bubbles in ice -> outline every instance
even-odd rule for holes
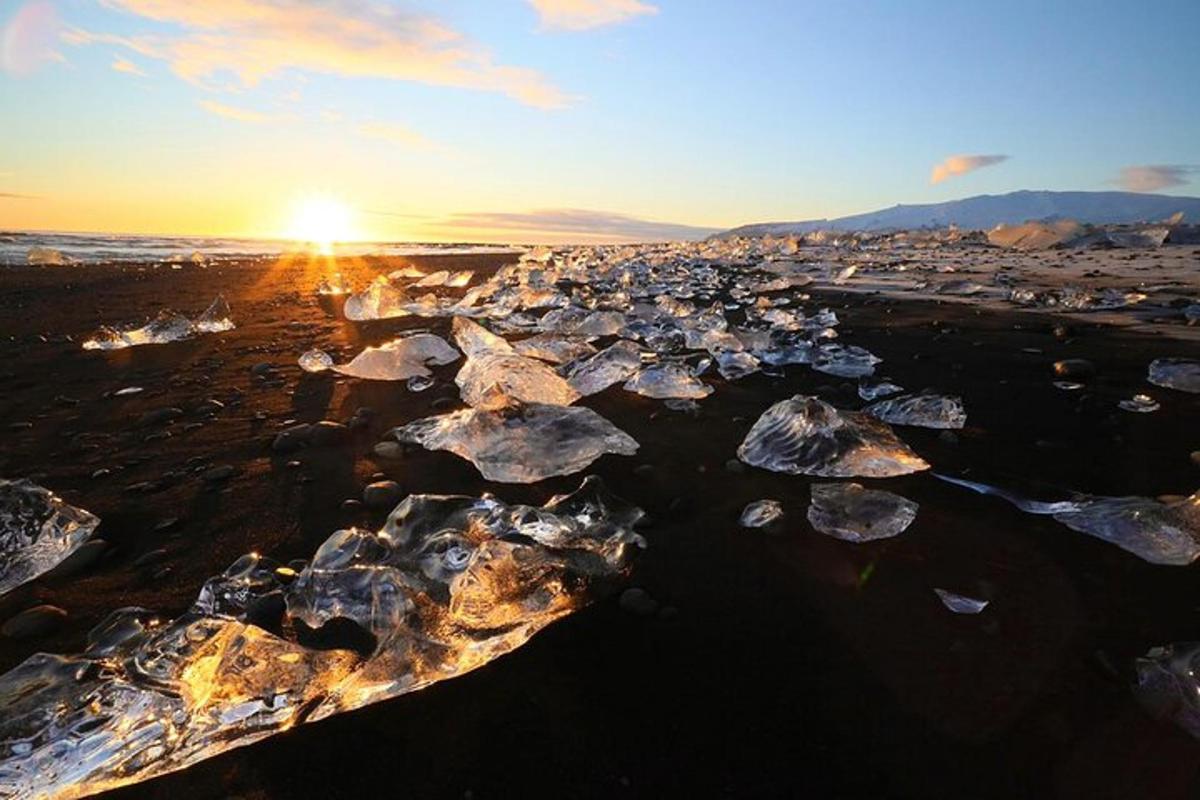
[[[327,353],[319,349],[311,349],[302,354],[298,360],[298,364],[305,372],[314,373],[321,372],[332,368],[334,364],[332,357]]]
[[[573,494],[556,497],[541,507],[507,504],[494,497],[415,495],[400,503],[379,532],[352,530],[335,532],[288,586],[268,559],[248,555],[205,584],[191,610],[167,623],[140,609],[124,609],[109,616],[91,632],[87,649],[78,656],[36,654],[0,678],[0,792],[11,797],[55,797],[93,794],[168,773],[301,724],[391,698],[473,670],[523,644],[540,629],[573,611],[626,572],[633,553],[644,543],[632,530],[643,512],[609,493],[596,478],[588,478]],[[310,649],[301,633],[337,619],[361,633],[351,649]],[[253,623],[267,606],[282,608],[289,622],[273,633]]]
[[[524,404],[496,410],[471,408],[444,415],[420,419],[392,431],[392,435],[402,442],[416,443],[430,450],[447,450],[473,463],[486,480],[509,483],[532,483],[548,477],[577,473],[606,453],[633,455],[638,449],[637,441],[589,408],[538,404]]]
[[[935,588],[934,591],[947,609],[956,614],[969,615],[975,615],[980,613],[988,606],[989,601],[970,597],[939,588]]]
[[[650,398],[659,399],[701,399],[712,393],[714,388],[701,381],[687,365],[674,362],[664,362],[643,367],[624,384],[625,389]]]
[[[51,570],[88,540],[100,522],[99,518],[84,510],[71,506],[49,491],[28,481],[0,480],[0,595]]]
[[[156,317],[144,326],[119,328],[103,326],[89,339],[83,342],[82,347],[87,350],[112,350],[150,344],[160,344],[189,339],[201,333],[225,332],[234,328],[229,306],[223,296],[218,296],[204,313],[193,321],[182,315],[168,310],[161,310]]]
[[[432,374],[428,367],[452,363],[461,355],[441,337],[427,333],[416,333],[402,336],[377,347],[368,347],[348,363],[332,368],[341,374],[362,379],[388,381],[403,380],[416,376],[427,377]]]
[[[830,483],[811,485],[811,502],[807,516],[813,527],[820,532],[843,540],[857,543],[893,537],[903,532],[915,519],[918,509],[918,504],[898,495],[884,491],[867,489],[856,483]]]
[[[738,457],[748,464],[779,472],[829,477],[887,477],[925,470],[930,466],[899,440],[885,423],[860,412],[842,412],[815,397],[797,395],[772,406],[756,421],[739,448]]]
[[[1157,386],[1192,393],[1200,393],[1200,360],[1177,358],[1161,358],[1153,361],[1149,366],[1149,382]]]
[[[903,396],[881,401],[866,407],[864,411],[879,419],[894,425],[904,425],[938,429],[962,429],[967,417],[960,398],[956,397],[932,394],[917,394]]]
[[[780,519],[784,514],[782,505],[779,501],[771,499],[762,499],[748,504],[743,510],[739,519],[739,523],[742,527],[751,528],[759,528],[767,526]]]

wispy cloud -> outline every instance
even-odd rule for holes
[[[394,143],[410,149],[427,150],[432,150],[436,147],[434,143],[421,134],[401,124],[392,122],[368,121],[359,124],[358,131],[362,136]]]
[[[699,239],[716,232],[716,229],[673,223],[655,221],[617,213],[582,209],[543,209],[523,213],[509,212],[481,212],[456,214],[436,226],[445,229],[473,230],[479,232],[505,232],[522,236],[531,241],[546,238],[582,241],[662,241]]]
[[[933,167],[930,178],[930,184],[938,184],[952,177],[963,175],[984,167],[1000,163],[1008,159],[1008,155],[952,155]]]
[[[231,75],[245,87],[288,71],[321,73],[341,76],[391,79],[501,93],[533,107],[556,108],[568,105],[569,98],[536,70],[496,63],[487,50],[435,18],[370,0],[325,0],[313,3],[282,0],[105,0],[106,5],[153,21],[181,26],[183,33],[120,37],[98,32],[75,30],[66,39],[72,43],[119,42],[144,55],[165,60],[179,77],[210,89],[222,76]]]
[[[0,199],[19,200],[30,200],[41,199],[34,195],[30,195],[17,193],[0,192]]]
[[[1188,165],[1141,165],[1122,168],[1119,178],[1113,182],[1127,190],[1135,192],[1152,192],[1172,187],[1185,185],[1191,182],[1191,175],[1200,173],[1200,166]]]
[[[203,100],[198,103],[206,111],[217,116],[237,121],[258,124],[270,122],[274,119],[273,115],[248,109],[231,106],[212,100]]]
[[[115,71],[136,76],[146,77],[146,73],[132,61],[120,56],[116,56],[111,64],[111,68]]]
[[[539,15],[542,26],[548,29],[558,29],[575,31],[621,23],[638,16],[658,13],[658,7],[635,0],[528,0]]]
[[[54,5],[47,0],[34,0],[19,7],[0,31],[0,68],[6,73],[19,76],[31,74],[46,64],[66,60],[53,48],[58,40],[61,24]]]

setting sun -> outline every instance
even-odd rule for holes
[[[355,240],[355,235],[350,208],[335,198],[323,195],[310,195],[301,199],[295,204],[286,233],[286,237],[295,241],[309,243],[316,246],[323,252],[329,252],[334,243]]]

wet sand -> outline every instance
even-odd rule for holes
[[[553,625],[524,647],[464,677],[385,703],[304,727],[111,796],[156,798],[451,797],[837,796],[842,797],[1193,797],[1200,794],[1200,743],[1144,714],[1128,690],[1132,660],[1154,645],[1197,639],[1197,591],[1192,569],[1152,566],[1110,545],[921,474],[862,484],[900,493],[922,505],[915,524],[896,539],[858,546],[819,535],[805,521],[810,479],[726,466],[749,427],[769,404],[797,393],[817,394],[842,407],[859,408],[853,382],[790,366],[783,379],[757,374],[732,383],[708,375],[718,389],[693,417],[615,388],[583,401],[640,442],[637,457],[605,456],[589,470],[653,516],[648,547],[631,577],[664,607],[656,616],[634,616],[610,598]],[[369,452],[385,431],[457,398],[455,364],[435,369],[437,385],[416,395],[398,385],[302,374],[295,357],[316,345],[344,359],[403,330],[426,328],[448,337],[448,320],[346,321],[312,291],[328,265],[291,259],[171,270],[116,266],[0,270],[0,416],[5,426],[0,475],[31,477],[104,519],[97,534],[112,545],[100,562],[76,576],[47,576],[0,598],[0,620],[38,603],[59,605],[71,614],[63,630],[41,640],[0,640],[0,669],[9,669],[35,651],[78,652],[90,627],[119,606],[145,606],[173,616],[188,607],[203,582],[252,549],[282,561],[307,557],[333,530],[355,524],[377,528],[383,513],[340,508],[379,472],[410,492],[495,493],[506,500],[538,503],[578,485],[580,475],[523,486],[487,484],[470,464],[444,452],[411,451],[398,461],[373,461]],[[1113,327],[1088,318],[815,288],[809,308],[830,305],[841,317],[840,341],[868,348],[884,360],[877,371],[913,391],[928,387],[964,397],[968,426],[951,437],[914,427],[896,430],[933,468],[1054,498],[1072,490],[1108,495],[1188,494],[1199,486],[1200,397],[1148,386],[1145,365],[1158,356],[1198,356],[1196,342],[1145,326]],[[101,324],[143,319],[165,306],[192,315],[203,310],[219,290],[230,300],[237,329],[184,342],[108,353],[83,352],[78,343]],[[349,420],[364,406],[375,412],[346,446],[279,456],[269,444],[288,421]],[[337,267],[358,284],[407,262],[433,268],[493,270],[510,256],[348,260]],[[774,534],[737,527],[743,505],[766,496],[782,500],[787,516]],[[1099,369],[1084,391],[1068,393],[1052,387],[1052,361],[1086,357]],[[977,617],[954,616],[937,601],[934,586],[992,599]],[[1163,404],[1152,414],[1124,413],[1115,403],[1141,391]],[[166,426],[138,425],[144,414],[173,406],[185,414]],[[230,480],[206,484],[203,470],[227,463],[237,471]],[[124,398],[105,395],[132,384],[146,391]]]

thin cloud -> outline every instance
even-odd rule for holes
[[[209,89],[230,74],[245,88],[288,71],[320,73],[347,77],[392,79],[500,93],[539,109],[565,107],[570,99],[536,70],[495,63],[489,51],[434,18],[369,0],[326,0],[318,4],[283,0],[106,0],[106,5],[155,22],[179,25],[185,32],[126,37],[76,29],[63,38],[73,44],[108,42],[122,44],[145,56],[163,59],[180,78]]]
[[[949,178],[966,174],[981,168],[1000,163],[1008,159],[1008,155],[953,155],[933,167],[930,179],[930,184],[938,184]]]
[[[449,229],[485,231],[502,231],[522,234],[531,240],[552,233],[555,238],[575,237],[578,241],[666,241],[699,239],[715,233],[717,229],[656,221],[610,212],[579,209],[544,209],[524,213],[494,212],[459,213],[442,222],[438,227]]]
[[[1153,192],[1172,187],[1185,185],[1191,182],[1191,175],[1200,173],[1200,167],[1189,165],[1141,165],[1123,168],[1118,179],[1114,182],[1126,190],[1134,192]]]
[[[65,61],[64,57],[53,48],[58,40],[61,24],[54,5],[46,0],[35,0],[26,3],[16,10],[0,32],[0,69],[9,74],[19,76],[29,75],[48,63]]]
[[[658,7],[635,0],[528,0],[538,14],[543,28],[576,31],[622,23],[638,16],[657,14]]]
[[[427,150],[435,149],[434,143],[419,133],[399,123],[371,121],[359,124],[358,129],[359,134],[365,137],[387,141],[410,149]]]
[[[118,56],[112,61],[111,68],[115,71],[141,77],[146,77],[146,73],[133,62],[123,57]]]
[[[0,192],[0,199],[19,200],[33,200],[40,199],[39,196],[16,193]]]
[[[212,100],[202,100],[199,104],[203,109],[216,116],[247,123],[261,124],[273,121],[274,116],[262,112],[231,106]]]

